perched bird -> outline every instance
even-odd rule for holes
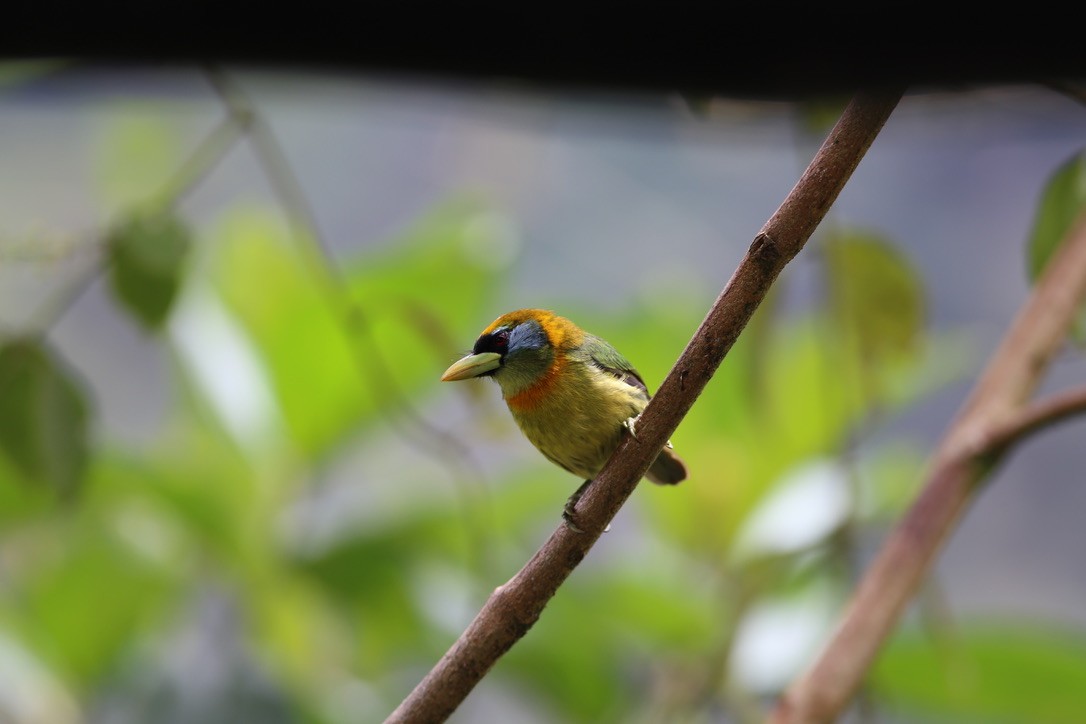
[[[634,435],[634,423],[651,399],[647,387],[631,363],[606,341],[586,332],[567,319],[544,309],[522,309],[502,315],[480,333],[471,353],[451,365],[442,376],[441,381],[455,381],[478,377],[491,377],[499,384],[504,400],[523,434],[547,459],[586,481],[566,504],[565,517],[572,524],[573,507],[589,482],[600,472],[627,430]],[[675,485],[687,477],[686,467],[667,444],[647,471],[646,477],[656,484]]]

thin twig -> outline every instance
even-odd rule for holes
[[[626,437],[576,506],[581,534],[562,524],[513,578],[495,590],[477,616],[439,662],[389,717],[386,722],[440,722],[449,716],[500,657],[530,629],[551,597],[577,566],[624,503],[676,427],[694,403],[782,269],[802,249],[900,99],[901,92],[857,94],[792,191],[755,238],[743,260],[639,420],[637,438]]]
[[[1071,230],[1036,285],[933,458],[929,481],[886,542],[856,589],[831,640],[809,670],[792,684],[770,716],[774,724],[836,721],[862,681],[878,651],[925,576],[940,547],[952,531],[978,488],[1003,453],[1028,433],[1083,409],[1082,395],[1077,392],[1031,408],[1025,404],[1064,341],[1086,291],[1086,213]]]
[[[372,325],[366,311],[350,294],[348,281],[338,265],[306,194],[273,130],[245,94],[223,70],[212,66],[204,69],[208,80],[230,113],[238,117],[248,130],[253,148],[276,197],[283,208],[294,239],[307,245],[300,249],[311,274],[347,333],[356,342],[350,345],[358,368],[368,382],[365,386],[373,394],[375,403],[391,427],[409,444],[448,467],[451,461],[460,471],[451,475],[454,483],[463,490],[473,484],[485,492],[483,469],[475,459],[469,446],[455,435],[430,423],[414,406],[396,383],[391,366],[371,332]],[[473,538],[471,542],[476,558],[481,564],[488,564],[488,548],[479,540]],[[473,536],[489,528],[489,520],[478,520],[466,528]],[[468,516],[477,515],[469,504],[469,496],[462,493],[461,498]]]
[[[214,170],[240,138],[244,130],[244,124],[237,122],[234,114],[228,114],[203,139],[177,170],[158,191],[137,207],[164,211],[172,209]],[[57,324],[97,280],[111,268],[112,261],[107,242],[109,231],[107,230],[91,243],[84,245],[95,249],[101,255],[92,261],[60,293],[43,303],[31,317],[30,328],[40,334],[50,329]]]
[[[358,358],[377,368],[375,376],[387,383],[371,386],[392,395],[393,400],[378,399],[378,406],[401,415],[439,446],[438,456],[446,460],[450,456],[461,461],[474,477],[482,476],[481,468],[472,458],[470,447],[451,434],[432,425],[411,405],[402,391],[395,385],[391,370],[376,342],[368,333],[370,325],[363,309],[348,293],[349,286],[333,255],[306,195],[273,131],[239,88],[218,68],[209,68],[206,72],[211,83],[231,112],[247,120],[254,149],[275,194],[285,210],[295,236],[313,244],[312,270],[324,282],[319,285],[329,295],[334,307],[341,312],[343,322],[348,331],[369,349],[366,355],[356,354]]]
[[[1069,418],[1086,413],[1086,385],[1072,390],[1053,395],[1047,399],[1033,403],[1003,424],[990,431],[989,436],[977,454],[998,454],[1011,445],[1022,442],[1025,438],[1051,426],[1067,420]]]
[[[244,118],[229,112],[211,132],[206,135],[189,157],[153,198],[153,202],[170,209],[176,206],[212,172],[244,134],[247,129],[247,124]]]

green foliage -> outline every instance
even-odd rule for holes
[[[922,343],[925,313],[924,290],[922,280],[898,249],[887,240],[871,233],[838,233],[824,240],[822,250],[826,264],[826,281],[836,322],[845,335],[845,342],[854,349],[862,370],[869,374],[885,367],[891,370],[902,361],[909,362],[915,359]]]
[[[1042,272],[1076,219],[1086,207],[1086,152],[1080,152],[1067,160],[1052,174],[1042,191],[1035,216],[1033,227],[1027,246],[1027,270],[1030,280],[1036,280]]]
[[[0,429],[0,448],[14,467],[31,482],[44,484],[63,494],[74,493],[83,475],[87,459],[88,409],[80,386],[66,369],[56,353],[39,339],[10,340],[0,348]]]
[[[100,682],[102,676],[110,670],[144,627],[146,616],[166,602],[168,572],[148,564],[130,542],[116,540],[103,526],[91,525],[65,537],[63,556],[34,572],[26,586],[21,614],[23,632],[66,678],[82,686]]]
[[[162,107],[151,104],[128,103],[115,106],[112,113],[106,115],[99,132],[100,143],[96,145],[98,186],[104,199],[114,208],[126,208],[156,201],[150,195],[161,188],[168,176],[176,170],[180,161],[180,146],[177,134],[170,124],[163,121]]]
[[[111,231],[106,243],[111,258],[110,279],[117,298],[132,316],[148,329],[157,329],[165,322],[180,286],[191,245],[190,234],[184,222],[169,212],[158,211],[150,213],[139,213],[125,219]]]
[[[443,552],[458,551],[461,537],[457,518],[441,508],[428,515],[418,512],[377,529],[367,529],[312,554],[288,556],[288,560],[302,576],[310,579],[327,595],[332,597],[360,626],[354,649],[358,670],[370,676],[379,676],[390,667],[412,663],[417,651],[426,649],[430,634],[422,602],[416,598],[413,584],[422,573],[419,568],[431,567]]]
[[[316,721],[329,685],[327,667],[345,671],[378,693],[351,717],[383,717],[447,647],[496,582],[507,579],[556,524],[562,503],[578,482],[545,462],[519,435],[490,385],[441,388],[436,376],[497,312],[490,300],[502,283],[497,270],[478,256],[481,208],[456,202],[434,211],[382,249],[345,261],[333,274],[307,238],[291,237],[276,215],[255,207],[231,209],[210,235],[200,264],[186,264],[187,236],[176,219],[135,217],[114,236],[115,277],[168,296],[117,295],[127,311],[151,327],[162,326],[185,274],[207,275],[186,280],[213,290],[255,351],[285,424],[257,449],[242,449],[181,364],[174,367],[179,392],[169,424],[148,449],[104,448],[93,451],[91,494],[73,521],[57,517],[46,502],[0,484],[20,534],[10,538],[36,564],[15,576],[17,596],[0,600],[0,614],[72,688],[92,692],[131,662],[144,638],[181,626],[186,593],[228,580],[246,617],[248,632]],[[573,577],[529,635],[494,672],[564,721],[627,721],[641,711],[697,711],[716,684],[655,691],[653,680],[722,661],[747,602],[783,594],[826,573],[805,551],[791,550],[742,562],[729,555],[736,535],[797,468],[814,459],[833,459],[878,410],[895,410],[955,375],[948,347],[923,336],[923,288],[890,243],[870,235],[844,234],[827,242],[827,282],[835,292],[801,315],[758,315],[673,438],[692,478],[679,488],[643,487],[600,546],[611,564]],[[615,344],[656,388],[704,313],[696,302],[630,307],[619,315],[575,308],[562,311]],[[901,508],[921,452],[900,446],[874,450],[870,464],[858,466],[856,522],[879,523]],[[455,420],[429,420],[457,442],[440,447],[403,414],[405,403],[427,411],[439,394],[464,395],[472,404],[470,437]],[[512,458],[485,486],[463,479],[463,459],[451,463],[448,450],[489,437]],[[368,450],[361,469],[347,485],[313,486],[351,450]],[[354,489],[366,500],[346,522],[336,498]],[[383,455],[388,436],[404,449],[386,464],[367,457]],[[37,549],[47,535],[59,546],[46,558]],[[635,551],[611,542],[633,535]],[[307,508],[325,511],[303,526]],[[825,557],[833,541],[812,541]],[[93,635],[76,636],[97,621]]]
[[[262,357],[295,444],[302,453],[316,458],[326,453],[358,426],[372,421],[376,413],[401,405],[400,396],[413,396],[435,378],[432,370],[457,353],[452,343],[483,318],[483,302],[490,297],[494,272],[480,265],[468,252],[464,237],[479,210],[461,204],[441,210],[395,241],[388,251],[346,265],[344,290],[322,272],[307,248],[289,245],[283,231],[267,214],[252,211],[235,213],[226,219],[215,243],[218,252],[212,262],[212,275],[220,295],[243,326]]]
[[[275,208],[229,206],[198,249],[168,199],[147,198],[176,159],[175,136],[151,117],[137,117],[108,127],[102,173],[107,197],[139,206],[109,233],[110,279],[119,304],[169,350],[176,330],[165,324],[185,285],[210,292],[251,346],[283,422],[258,443],[239,442],[183,364],[170,366],[175,393],[166,424],[144,445],[88,439],[89,411],[81,386],[50,347],[38,340],[14,339],[0,346],[0,537],[3,554],[0,625],[86,709],[113,685],[123,698],[154,700],[155,684],[124,672],[192,670],[177,666],[180,633],[202,625],[191,604],[209,590],[224,591],[238,617],[222,643],[259,660],[279,703],[312,722],[380,721],[449,646],[495,585],[507,580],[558,523],[562,503],[579,482],[545,461],[521,438],[489,382],[439,386],[438,375],[500,311],[492,301],[505,290],[496,259],[508,251],[484,207],[459,200],[433,210],[396,237],[332,266],[312,238],[288,228]],[[907,506],[922,473],[924,449],[908,440],[878,438],[883,421],[960,375],[971,360],[959,334],[927,331],[924,282],[895,243],[873,232],[842,229],[822,240],[821,290],[800,312],[785,310],[776,291],[741,337],[672,439],[692,473],[681,487],[641,486],[594,551],[551,602],[534,629],[496,666],[493,676],[557,721],[694,721],[742,712],[748,700],[774,691],[741,692],[747,662],[732,647],[752,612],[781,601],[844,598],[850,583],[842,573],[855,555],[843,533],[885,526]],[[914,635],[900,636],[883,656],[871,680],[879,701],[932,720],[1063,721],[1083,708],[1084,644],[1073,637],[1007,626],[965,631],[939,646]],[[617,312],[563,305],[560,311],[614,344],[656,389],[684,347],[710,303],[687,294]],[[810,541],[737,555],[736,544],[760,520],[780,514],[780,499],[813,469],[830,470],[846,499]],[[1030,250],[1034,277],[1085,197],[1081,155],[1058,172],[1044,197]],[[56,491],[71,492],[87,479],[75,505],[58,505]],[[806,121],[819,128],[828,116],[812,105]],[[203,703],[227,719],[222,702]]]
[[[805,99],[800,106],[798,116],[800,129],[805,131],[811,141],[820,142],[826,136],[836,123],[847,103],[847,99],[831,99],[821,97]]]
[[[1036,212],[1032,231],[1027,243],[1027,272],[1031,282],[1038,279],[1075,221],[1086,208],[1086,150],[1071,157],[1054,172],[1043,189]],[[1086,341],[1086,310],[1084,310],[1076,327],[1076,336],[1080,343]]]
[[[915,633],[904,633],[896,637],[881,655],[873,672],[872,683],[876,692],[896,708],[927,721],[944,721],[1068,723],[1080,721],[1086,704],[1086,641],[1079,632],[1051,629],[1008,622],[1002,624],[972,625],[945,640],[933,640]]]

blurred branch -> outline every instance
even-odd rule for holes
[[[483,470],[474,459],[470,447],[455,435],[432,424],[412,405],[397,383],[384,353],[370,332],[371,323],[367,313],[351,295],[348,281],[337,264],[306,194],[273,130],[241,89],[218,67],[207,67],[204,73],[229,112],[246,128],[258,160],[277,199],[282,206],[295,239],[306,244],[300,250],[313,276],[343,325],[343,329],[355,343],[350,345],[360,372],[366,380],[364,387],[372,392],[376,406],[384,413],[391,427],[410,445],[439,461],[444,469],[452,462],[461,472],[452,475],[454,482],[461,487],[484,478]],[[481,541],[473,541],[481,562],[487,550]],[[468,531],[480,531],[489,526],[477,523],[466,527]]]
[[[1086,412],[1086,386],[1055,395],[1047,399],[1033,404],[1020,411],[1016,416],[990,431],[988,439],[981,444],[978,455],[999,453],[1029,436],[1076,415]]]
[[[157,211],[171,210],[217,166],[242,136],[247,125],[232,114],[228,114],[216,127],[203,138],[197,147],[178,169],[146,203],[147,207]],[[93,284],[110,268],[112,261],[106,241],[108,230],[92,243],[97,255],[60,293],[43,304],[32,314],[30,328],[44,331],[55,325],[71,309]],[[125,209],[126,213],[132,214],[132,209]]]
[[[1069,232],[1018,315],[935,454],[927,484],[885,543],[854,593],[830,642],[808,671],[793,684],[777,704],[770,721],[779,723],[835,721],[858,688],[878,651],[925,576],[938,551],[984,479],[1008,450],[1032,433],[1086,408],[1086,391],[1079,390],[1030,406],[1026,402],[1064,342],[1082,299],[1086,298],[1086,213]]]
[[[514,577],[494,591],[478,615],[438,663],[390,716],[386,722],[432,722],[446,719],[503,654],[529,630],[555,592],[578,565],[635,488],[657,454],[702,391],[783,268],[802,249],[899,101],[902,92],[860,93],[851,102],[796,185],[755,238],[739,266],[639,420],[636,438],[626,437],[580,500],[576,514],[582,534],[562,524]]]
[[[336,263],[307,198],[274,132],[237,86],[220,70],[210,67],[206,72],[211,83],[230,111],[246,125],[258,159],[276,196],[283,207],[295,237],[311,244],[307,260],[321,287],[340,314],[345,330],[366,348],[366,354],[361,354],[359,345],[352,345],[361,368],[369,367],[373,378],[380,380],[381,384],[367,385],[376,394],[378,406],[387,412],[403,416],[439,449],[438,457],[460,459],[475,477],[481,476],[481,469],[471,458],[470,448],[454,436],[430,424],[410,403],[397,385],[382,351],[368,332],[370,325],[366,313],[350,295],[348,283]],[[389,394],[393,399],[385,399],[378,391]]]
[[[177,205],[187,194],[204,180],[243,136],[248,128],[248,120],[230,112],[219,123],[201,142],[186,161],[153,199],[162,207],[171,208]]]

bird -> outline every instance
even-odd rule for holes
[[[443,382],[489,377],[498,383],[505,402],[520,430],[545,458],[585,481],[567,501],[562,516],[574,530],[578,530],[574,519],[576,503],[627,433],[636,437],[635,422],[650,401],[650,391],[632,364],[608,342],[579,328],[576,324],[550,310],[529,308],[502,314],[480,333],[471,352],[452,364],[440,377]],[[687,478],[687,466],[674,452],[669,440],[644,476],[659,485],[675,485]]]

